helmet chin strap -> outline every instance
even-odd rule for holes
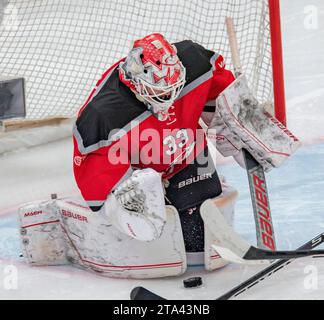
[[[169,117],[169,113],[168,111],[169,109],[165,111],[159,111],[158,113],[154,113],[160,122],[161,121],[166,121]]]
[[[170,107],[165,110],[162,110],[157,107],[156,108],[148,103],[145,103],[150,111],[156,116],[159,121],[166,121],[168,119],[169,115],[169,109],[170,109],[172,105],[170,105]]]
[[[138,94],[136,90],[132,90],[136,97],[139,101],[143,102],[156,118],[160,121],[166,121],[168,118],[169,114],[169,110],[172,106],[172,104],[170,104],[170,107],[166,110],[160,110],[158,106],[155,107],[155,106],[148,103],[142,96]]]

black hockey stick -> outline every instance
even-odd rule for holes
[[[215,300],[228,300],[231,298],[237,297],[250,289],[277,272],[281,270],[292,262],[293,260],[283,259],[282,260],[275,262],[271,265],[258,273],[218,298]],[[322,234],[313,239],[302,246],[297,250],[311,250],[320,245],[324,242],[324,232]]]
[[[250,248],[243,257],[242,259],[245,260],[268,260],[289,259],[294,259],[312,256],[324,255],[324,249],[322,250],[304,250],[282,251],[272,251],[260,249],[253,246],[250,247]]]
[[[143,287],[136,287],[131,291],[130,295],[130,299],[133,300],[168,300],[154,293]]]
[[[292,260],[283,259],[272,264],[268,267],[261,271],[242,283],[215,300],[228,300],[237,297],[263,281],[271,276],[281,270],[292,262]],[[131,295],[131,300],[168,300],[142,287],[137,287],[132,290]],[[298,250],[311,250],[320,245],[324,242],[324,232],[322,234],[316,237],[302,246]]]

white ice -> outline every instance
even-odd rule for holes
[[[19,205],[32,200],[47,198],[53,193],[64,195],[79,194],[73,179],[71,167],[72,145],[69,139],[0,156],[0,299],[128,299],[130,291],[134,286],[142,285],[170,299],[211,299],[216,298],[263,267],[246,267],[231,265],[217,272],[208,273],[199,268],[191,268],[183,277],[157,280],[136,281],[104,278],[69,266],[33,268],[24,264],[19,257],[20,252],[15,211]],[[267,175],[276,234],[279,247],[283,249],[294,249],[324,231],[324,95],[324,4],[322,0],[313,0],[312,3],[318,11],[319,17],[317,30],[307,30],[304,24],[309,2],[305,0],[290,1],[282,0],[284,58],[285,56],[285,77],[287,101],[287,115],[289,127],[306,145],[289,161],[281,168]],[[257,285],[241,296],[240,299],[324,299],[324,260],[309,258],[294,261],[291,265]],[[246,173],[235,164],[228,161],[218,167],[221,174],[225,175],[228,181],[240,191],[240,195],[236,212],[235,229],[248,240],[255,244],[255,232]],[[202,288],[191,290],[183,288],[182,280],[193,275],[203,277],[204,284]],[[7,290],[5,286],[11,264],[18,269],[18,289]],[[310,277],[309,270],[316,270],[315,286],[309,289]]]

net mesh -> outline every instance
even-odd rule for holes
[[[223,55],[229,68],[231,68],[230,53],[224,19],[228,16],[233,17],[236,26],[242,64],[255,94],[261,102],[272,101],[272,72],[268,4],[268,0],[139,0],[0,0],[0,75],[21,76],[26,78],[27,118],[40,119],[51,116],[73,116],[81,106],[101,75],[112,64],[126,55],[135,39],[153,32],[161,32],[172,42],[190,39]]]

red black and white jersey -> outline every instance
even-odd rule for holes
[[[170,110],[168,119],[160,122],[124,83],[120,82],[118,68],[120,61],[110,68],[103,76],[80,111],[74,129],[74,171],[76,182],[85,200],[93,211],[98,211],[103,206],[109,195],[119,183],[131,175],[133,169],[151,168],[163,174],[164,178],[170,178],[187,166],[206,146],[206,138],[195,134],[200,127],[199,120],[207,102],[215,100],[220,93],[234,80],[233,74],[225,68],[225,64],[222,56],[188,40],[174,44],[177,48],[179,57],[186,69],[186,85]]]

